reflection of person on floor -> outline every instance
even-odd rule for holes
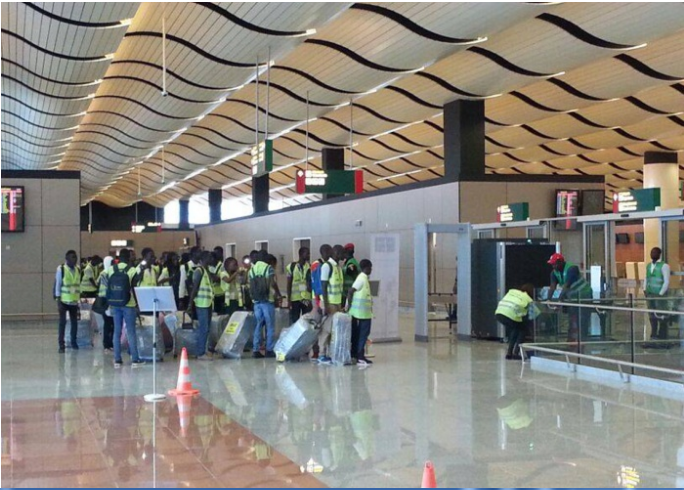
[[[372,409],[371,398],[366,381],[366,371],[360,371],[357,380],[361,382],[352,390],[351,402],[352,402],[350,421],[354,435],[356,439],[353,446],[361,460],[371,462],[375,453],[375,432],[378,428],[378,420]]]
[[[139,430],[138,420],[139,416],[139,403],[135,397],[118,396],[114,398],[112,408],[110,423],[105,432],[103,452],[108,465],[116,470],[119,480],[123,482],[129,482],[139,462],[140,452],[138,448]]]
[[[667,295],[669,287],[670,277],[670,269],[669,265],[661,260],[662,250],[658,247],[654,247],[650,253],[652,262],[646,266],[646,278],[644,286],[645,294],[648,299],[647,305],[650,310],[663,310],[667,309],[667,300],[659,299]],[[668,325],[670,320],[670,316],[649,313],[649,318],[651,326],[651,339],[668,339]]]

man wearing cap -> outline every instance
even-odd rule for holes
[[[565,285],[567,277],[567,272],[575,264],[567,263],[563,255],[559,253],[554,253],[550,258],[547,263],[553,267],[550,278],[550,287],[549,298],[553,297],[554,292],[558,287],[562,288]]]
[[[343,284],[343,308],[347,297],[349,289],[351,288],[360,272],[359,262],[354,258],[355,248],[354,243],[347,243],[344,247],[346,261],[343,270],[344,277]]]
[[[560,286],[561,290],[557,297],[558,301],[579,302],[592,298],[592,292],[591,287],[587,281],[582,277],[579,267],[571,263],[566,263],[563,255],[555,252],[547,262],[554,267],[551,276],[551,280],[550,297],[552,297],[555,290]],[[586,336],[588,332],[590,314],[586,309],[575,307],[568,307],[567,311],[569,319],[568,340],[572,342],[577,341],[580,331],[582,336]]]

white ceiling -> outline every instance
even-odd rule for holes
[[[322,146],[346,147],[348,163],[365,169],[365,191],[432,179],[443,174],[442,105],[458,98],[485,99],[487,172],[498,174],[604,175],[608,191],[642,186],[643,152],[651,150],[684,151],[684,6],[679,3],[396,3],[362,4],[340,3],[2,3],[2,168],[81,170],[83,202],[95,199],[120,207],[141,199],[155,205],[205,193],[208,188],[224,188],[224,198],[251,200],[249,147],[255,142],[256,63],[259,59],[259,130],[266,131],[266,104],[269,100],[268,135],[275,136],[275,170],[271,175],[271,197],[288,205],[318,199],[294,193],[294,171],[305,166],[308,145],[309,166],[319,169]],[[163,21],[166,34],[167,97],[162,97]],[[348,153],[353,119],[353,159]],[[309,99],[308,143],[306,137],[307,95]],[[270,58],[270,91],[265,90]]]

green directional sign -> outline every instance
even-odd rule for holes
[[[661,192],[660,188],[650,188],[648,189],[636,189],[615,193],[613,199],[613,213],[632,212],[653,211],[661,205]]]
[[[266,140],[251,148],[251,153],[252,175],[255,177],[259,177],[270,173],[273,169],[273,140]]]
[[[521,203],[515,203],[507,204],[497,207],[497,222],[507,222],[524,221],[529,218],[529,205],[526,201]]]
[[[329,194],[350,194],[361,193],[363,190],[363,171],[359,169],[355,170],[298,170],[296,174],[296,191],[300,194],[310,193]]]

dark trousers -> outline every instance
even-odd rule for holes
[[[361,359],[365,359],[365,346],[371,331],[371,319],[359,319],[352,317],[351,353],[351,358]]]
[[[68,311],[71,325],[70,338],[70,342],[72,346],[77,345],[78,312],[79,308],[77,304],[71,305],[64,304],[60,300],[58,304],[59,318],[59,323],[58,342],[60,348],[65,348],[65,342],[66,318]]]
[[[668,335],[669,317],[664,315],[657,315],[653,313],[649,313],[649,319],[651,327],[651,339],[667,339]],[[667,301],[657,300],[659,299],[648,299],[647,303],[648,309],[659,310],[663,310],[667,309]],[[653,298],[653,295],[647,295],[648,298]]]
[[[506,329],[506,334],[508,338],[508,346],[507,355],[519,354],[518,349],[519,344],[524,338],[526,326],[525,321],[521,322],[517,322],[501,314],[497,314],[496,317],[497,321],[501,323]]]
[[[224,311],[226,305],[225,304],[225,296],[226,295],[222,294],[220,295],[214,296],[214,313],[221,315]]]
[[[114,324],[114,318],[105,314],[103,316],[104,320],[103,333],[103,348],[108,349],[113,349]]]
[[[308,306],[302,301],[292,301],[291,306],[289,311],[290,319],[290,325],[294,324],[301,316],[311,311],[311,307],[310,303]]]
[[[96,298],[98,294],[97,290],[92,292],[81,292],[81,298],[87,299],[90,298]]]

